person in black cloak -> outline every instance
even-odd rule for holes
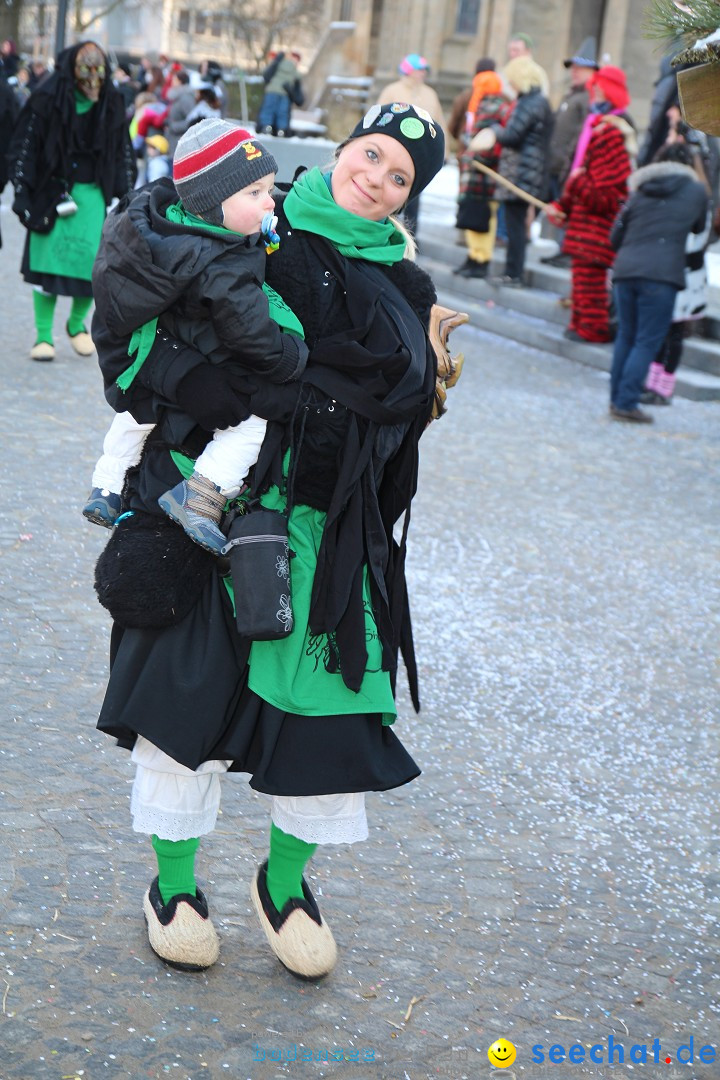
[[[153,346],[124,398],[115,381],[127,365],[128,340],[110,331],[114,305],[98,296],[93,330],[109,403],[133,411],[136,421],[156,421],[138,466],[126,474],[124,511],[97,565],[95,589],[114,618],[110,680],[97,726],[131,751],[136,768],[131,805],[134,830],[151,836],[159,871],[143,898],[150,946],[164,961],[184,968],[205,969],[219,958],[218,938],[194,873],[199,840],[216,826],[222,773],[249,772],[251,787],[272,797],[269,855],[252,879],[251,896],[261,927],[278,959],[298,978],[320,978],[334,968],[337,946],[303,875],[317,844],[351,844],[367,838],[365,792],[391,789],[415,779],[420,770],[393,731],[398,651],[402,651],[415,705],[419,707],[404,567],[410,504],[417,485],[419,439],[431,417],[443,411],[436,381],[449,329],[468,318],[438,307],[431,279],[407,255],[415,245],[393,216],[428,184],[444,163],[444,133],[424,111],[398,102],[373,106],[339,149],[333,168],[305,171],[276,202],[278,249],[267,262],[266,281],[302,320],[311,357],[298,383],[239,389],[234,377],[160,326]],[[242,589],[223,561],[205,552],[160,513],[157,500],[182,474],[214,428],[238,423],[250,409],[270,422],[244,501],[247,512],[229,525],[229,537],[248,541],[230,553],[262,553],[262,536],[234,534],[259,517],[253,501],[285,518],[289,552],[278,557],[272,618],[280,629],[272,641],[238,632],[256,582],[251,577]],[[146,290],[147,277],[136,275],[128,288]],[[277,579],[290,575],[278,603]],[[101,247],[96,273],[110,256]]]
[[[18,102],[11,87],[0,78],[0,147],[4,147],[9,145],[19,110]],[[7,162],[4,154],[0,153],[0,195],[8,181],[8,173]],[[2,247],[2,238],[0,233],[0,247]]]
[[[73,349],[80,355],[91,355],[95,347],[84,323],[92,303],[91,273],[107,208],[113,198],[125,195],[134,185],[137,170],[126,123],[123,100],[108,77],[107,57],[96,43],[86,40],[64,50],[58,56],[53,74],[39,85],[22,109],[7,153],[14,192],[13,210],[28,231],[20,268],[24,279],[33,286],[36,339],[30,353],[32,360],[47,361],[54,360],[53,319],[58,295],[73,297],[66,328]]]

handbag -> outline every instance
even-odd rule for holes
[[[246,505],[245,512],[237,515],[231,523],[228,534],[228,541],[221,554],[229,556],[235,601],[237,630],[241,636],[258,641],[284,639],[294,626],[291,598],[290,577],[290,561],[292,556],[288,539],[288,522],[286,514],[264,508],[256,501]]]

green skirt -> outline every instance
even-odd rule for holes
[[[78,207],[77,212],[69,217],[58,217],[50,233],[44,234],[29,232],[26,263],[23,267],[24,277],[32,283],[41,285],[50,292],[66,292],[52,287],[53,279],[73,279],[78,282],[90,283],[94,261],[99,247],[106,210],[103,193],[98,185],[77,183],[70,192]],[[77,293],[73,288],[70,295]]]
[[[295,553],[291,561],[291,589],[294,620],[294,629],[283,639],[253,642],[250,649],[248,686],[254,693],[280,710],[306,716],[380,713],[384,724],[392,724],[397,716],[389,672],[382,670],[382,648],[373,614],[366,569],[364,579],[365,643],[368,657],[360,691],[356,693],[345,685],[339,670],[331,671],[329,642],[326,634],[313,635],[308,625],[312,587],[326,514],[308,506],[296,504],[291,511],[288,527],[290,549]],[[260,498],[263,505],[273,509],[284,509],[285,499],[275,487]]]

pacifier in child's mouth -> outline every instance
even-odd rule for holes
[[[276,215],[274,215],[272,211],[268,211],[263,217],[261,225],[261,233],[267,239],[266,248],[266,253],[269,254],[279,249],[280,238],[276,231],[278,219]]]

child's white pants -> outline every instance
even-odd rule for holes
[[[267,422],[256,415],[252,415],[239,425],[215,432],[212,439],[197,459],[195,465],[195,471],[215,484],[227,498],[233,498],[238,494],[250,468],[256,463],[265,434]]]
[[[208,834],[215,827],[220,801],[220,775],[228,770],[231,761],[207,761],[194,771],[178,763],[140,735],[132,752],[132,759],[136,766],[131,802],[133,829],[138,832],[158,835],[161,839],[182,840]],[[352,843],[366,839],[368,834],[364,792],[310,796],[272,796],[271,819],[282,831],[310,843]]]
[[[103,453],[96,465],[92,477],[92,488],[107,489],[116,494],[120,494],[123,488],[126,470],[140,461],[145,441],[155,424],[139,424],[129,412],[116,413],[104,439],[103,446]]]
[[[267,422],[258,416],[252,415],[237,426],[216,432],[196,461],[195,470],[216,485],[228,499],[238,494],[250,468],[257,460],[265,434]],[[96,465],[92,478],[92,487],[104,488],[118,494],[122,492],[126,470],[139,462],[147,436],[155,425],[137,423],[129,412],[116,413],[103,442],[103,453]]]

